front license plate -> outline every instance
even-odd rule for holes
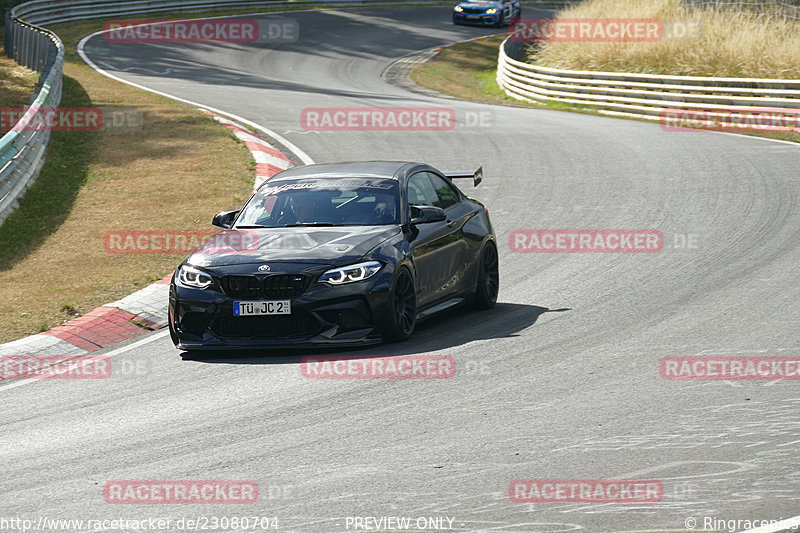
[[[467,18],[470,19],[480,19],[480,15],[467,15]]]
[[[233,312],[234,316],[249,316],[272,315],[287,315],[291,314],[291,300],[273,300],[271,301],[250,301],[234,302]]]

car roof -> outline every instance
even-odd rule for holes
[[[325,163],[301,166],[282,171],[264,183],[272,183],[286,179],[295,179],[303,177],[311,177],[325,179],[334,179],[346,177],[377,178],[397,180],[411,170],[416,170],[417,167],[431,168],[421,163],[402,161],[359,161],[355,162]]]

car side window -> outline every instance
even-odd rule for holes
[[[407,197],[409,206],[414,205],[435,206],[439,203],[439,199],[435,189],[432,185],[428,173],[424,172],[419,172],[409,178],[408,183],[408,192]]]
[[[455,189],[441,177],[434,174],[428,173],[433,187],[437,196],[437,201],[434,205],[441,208],[446,209],[459,202],[459,196]]]

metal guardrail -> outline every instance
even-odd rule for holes
[[[50,31],[18,19],[13,10],[6,13],[5,28],[5,49],[7,54],[20,64],[37,71],[41,72],[31,104],[17,124],[0,139],[0,225],[4,222],[10,212],[17,207],[19,198],[36,178],[44,162],[44,154],[51,134],[44,119],[47,111],[59,105],[61,98],[64,47],[57,35]]]
[[[0,140],[0,226],[18,204],[18,200],[24,192],[36,179],[43,163],[45,150],[51,133],[44,125],[43,114],[59,105],[61,96],[64,50],[63,44],[56,34],[41,26],[72,21],[123,16],[140,16],[163,12],[176,12],[241,8],[312,7],[376,6],[397,4],[410,5],[448,4],[447,0],[203,0],[133,0],[124,2],[109,0],[33,0],[19,5],[5,14],[5,53],[24,66],[42,72],[31,105],[19,123]],[[527,4],[532,4],[538,7],[552,7],[575,3],[581,0],[528,0]],[[39,127],[24,127],[23,124],[43,124]]]
[[[17,14],[29,22],[40,25],[123,15],[140,15],[164,12],[174,12],[229,9],[234,8],[259,8],[305,6],[374,6],[398,4],[408,5],[447,4],[450,0],[160,0],[133,0],[122,2],[107,0],[33,0],[17,7]],[[560,6],[577,3],[582,0],[527,0],[525,4],[540,7]]]
[[[17,9],[29,21],[39,24],[49,24],[117,16],[145,15],[166,12],[212,11],[237,8],[265,8],[303,6],[340,6],[394,4],[426,4],[441,3],[441,0],[416,0],[412,2],[385,0],[237,0],[135,0],[120,2],[105,0],[71,0],[67,1],[49,0],[33,0],[24,4]]]
[[[659,120],[666,110],[677,109],[709,113],[734,113],[776,108],[800,111],[800,80],[651,75],[647,74],[566,70],[537,66],[521,61],[525,54],[525,43],[508,37],[500,47],[498,58],[497,83],[508,96],[521,100],[541,102],[558,102],[593,108],[607,114],[653,120]]]

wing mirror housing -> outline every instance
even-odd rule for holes
[[[409,223],[413,225],[437,222],[446,220],[446,214],[443,208],[431,206],[411,206],[411,213],[412,217]]]
[[[218,227],[225,229],[231,229],[234,221],[240,210],[236,210],[234,211],[225,211],[221,212],[214,216],[212,221],[212,225]]]

